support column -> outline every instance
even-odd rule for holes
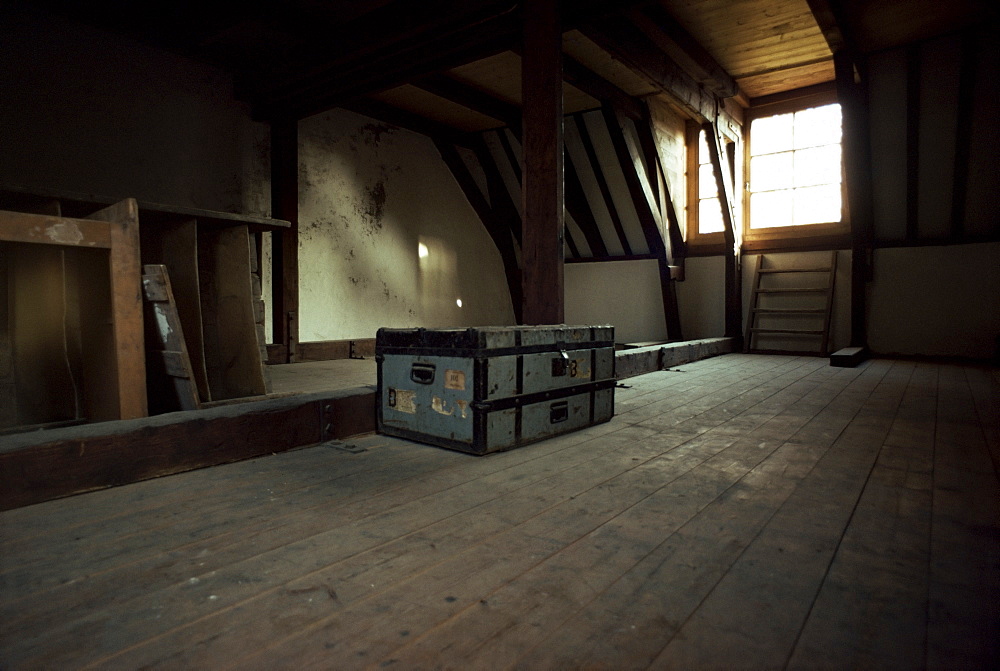
[[[557,0],[527,0],[524,4],[524,38],[522,64],[523,124],[523,155],[524,167],[522,191],[523,216],[522,231],[523,320],[525,324],[556,324],[564,322],[564,186],[561,25]]]
[[[299,308],[298,273],[298,143],[297,120],[276,120],[271,123],[271,197],[273,217],[291,222],[291,228],[272,233],[272,296],[271,315],[275,343],[282,346],[283,360],[289,363],[296,361],[296,351],[298,339],[298,312]]]
[[[873,243],[873,217],[871,201],[871,169],[868,132],[867,104],[862,86],[855,82],[855,65],[846,50],[842,49],[834,54],[838,98],[842,104],[843,126],[843,137],[842,142],[846,180],[848,206],[852,235],[851,333],[851,347],[866,347],[867,336],[866,315],[867,283],[871,275],[870,259]]]

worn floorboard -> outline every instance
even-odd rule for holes
[[[996,668],[1000,660],[1000,482],[1000,385],[994,371],[970,366],[871,360],[855,368],[835,368],[818,358],[732,354],[629,379],[616,392],[616,418],[606,424],[501,454],[479,458],[380,436],[323,445],[54,501],[0,513],[0,668],[524,668]]]

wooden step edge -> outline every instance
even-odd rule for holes
[[[785,329],[773,329],[752,327],[750,330],[755,333],[787,334],[807,335],[814,336],[820,336],[824,335],[824,331],[820,330],[807,330]]]

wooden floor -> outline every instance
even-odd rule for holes
[[[629,668],[997,668],[1000,663],[1000,383],[995,372],[973,367],[875,360],[854,369],[831,368],[824,359],[733,354],[629,379],[617,393],[617,415],[611,423],[509,452],[480,458],[378,436],[298,450],[0,513],[0,667],[6,669],[133,668],[207,669],[347,669],[359,667],[480,669]]]

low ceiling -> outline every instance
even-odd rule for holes
[[[316,0],[195,2],[191,0],[98,0],[94,2],[36,2],[94,25],[119,31],[233,72],[239,97],[251,103],[259,119],[300,118],[335,107],[345,107],[430,134],[460,134],[517,124],[520,117],[520,2],[516,0]],[[833,80],[832,43],[868,53],[963,28],[995,11],[987,0],[606,0],[563,0],[564,104],[567,113],[598,107],[602,101],[618,101],[662,94],[670,85],[698,89],[720,98],[733,98],[746,106],[752,99]]]

